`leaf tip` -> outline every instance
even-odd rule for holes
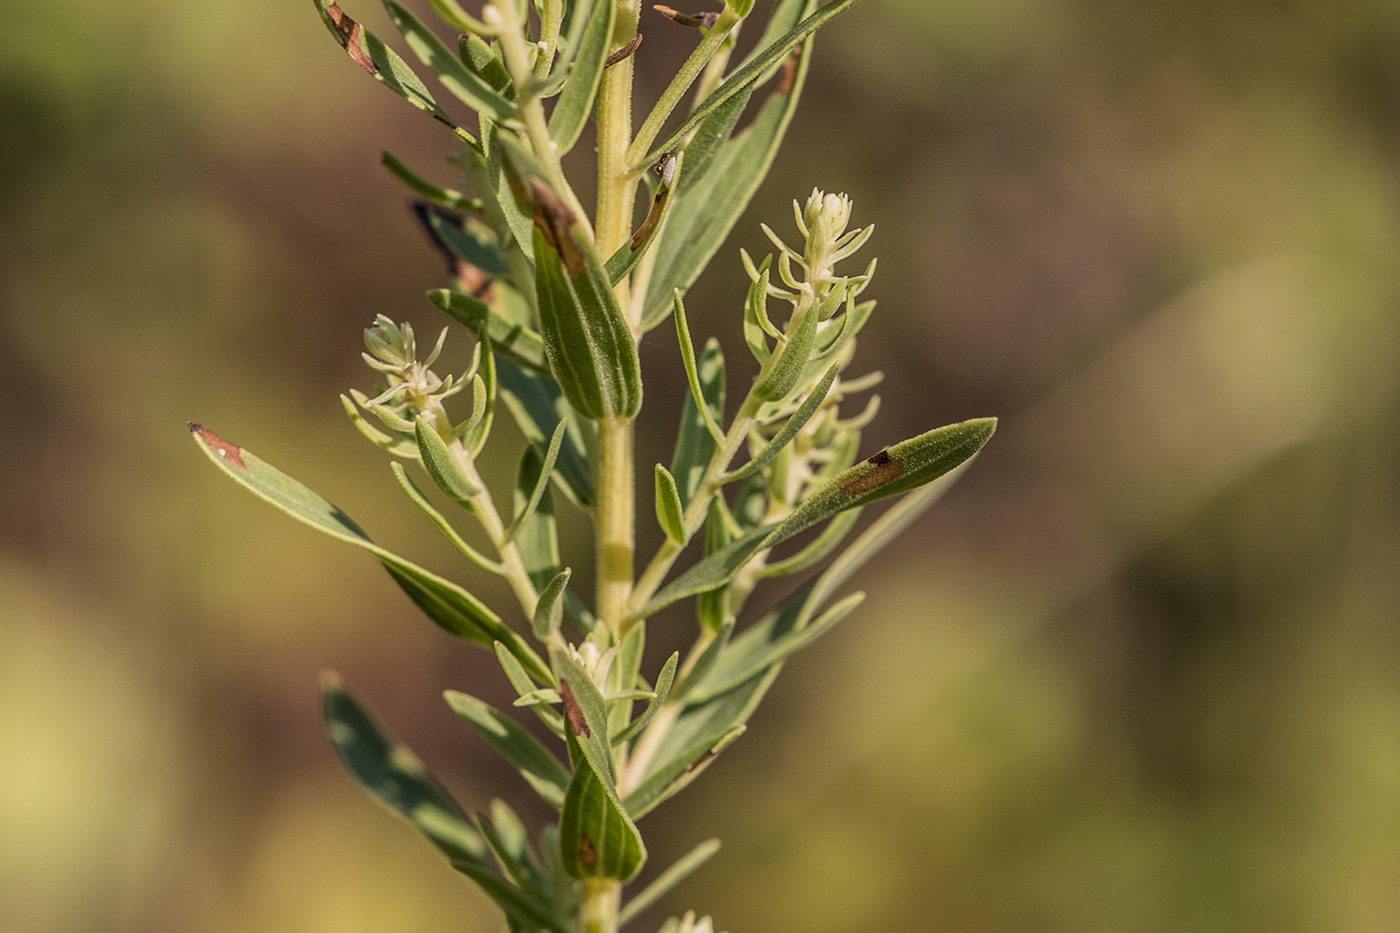
[[[205,446],[223,460],[242,470],[246,471],[247,467],[242,457],[243,449],[239,446],[225,440],[203,425],[193,422],[187,422],[187,427]]]

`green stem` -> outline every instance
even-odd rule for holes
[[[483,492],[471,498],[470,506],[496,550],[508,581],[527,619],[532,618],[538,599],[538,594],[526,568],[518,547],[514,541],[505,541],[505,527],[493,500],[478,472],[473,459],[460,442],[454,442],[449,447],[454,460],[466,479]]]
[[[620,882],[609,879],[584,879],[579,911],[579,933],[616,933],[618,926],[618,915],[620,904]]]
[[[734,9],[726,5],[713,27],[706,31],[701,41],[672,80],[646,119],[626,153],[626,160],[629,165],[646,155],[666,121],[714,54],[718,51],[729,33],[743,19]]]
[[[625,634],[624,625],[632,583],[635,521],[633,445],[634,422],[630,418],[601,419],[598,423],[598,499],[595,511],[595,532],[597,571],[596,594],[596,615],[618,643]]]
[[[596,224],[598,253],[609,257],[630,236],[637,179],[628,176],[626,155],[631,133],[631,110],[634,58],[629,56],[604,70],[597,97],[598,157],[598,186]],[[636,36],[640,12],[640,0],[614,0],[616,7],[615,27],[608,51],[619,50]],[[629,312],[626,289],[619,286],[617,293],[626,316]]]
[[[548,181],[566,200],[580,221],[591,229],[586,213],[564,175],[558,147],[550,134],[541,99],[529,90],[534,80],[534,73],[521,22],[513,0],[492,0],[492,4],[482,13],[489,25],[496,27],[508,70],[519,94],[518,110],[532,148],[550,175]]]
[[[540,39],[542,46],[535,63],[534,74],[536,79],[544,79],[548,74],[556,54],[563,16],[563,0],[545,0],[541,22],[541,34]]]

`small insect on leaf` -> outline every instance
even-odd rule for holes
[[[236,445],[226,441],[204,426],[193,422],[187,422],[188,429],[200,438],[208,447],[217,452],[220,457],[241,470],[247,469],[242,457],[242,448]]]
[[[882,450],[866,460],[876,467],[839,488],[840,492],[848,496],[856,496],[878,488],[901,477],[904,467],[904,458],[891,457],[887,450]]]
[[[583,712],[567,682],[561,679],[559,683],[560,692],[563,702],[566,717],[575,736],[591,737],[592,733]]]

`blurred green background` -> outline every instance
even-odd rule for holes
[[[1400,370],[1400,6],[1392,0],[936,0],[867,0],[820,35],[813,80],[772,178],[690,305],[692,328],[731,347],[731,385],[744,378],[737,245],[759,246],[758,221],[788,229],[788,201],[818,186],[853,194],[856,223],[875,222],[879,309],[856,364],[888,373],[869,449],[964,416],[1002,415],[1001,432],[951,496],[857,583],[871,594],[861,611],[790,666],[746,735],[692,790],[644,822],[657,867],[712,834],[727,848],[664,906],[701,908],[733,932],[1400,930]],[[428,625],[371,560],[290,521],[221,479],[187,438],[184,419],[200,420],[316,487],[387,544],[499,596],[451,556],[399,494],[383,459],[346,423],[335,393],[371,382],[359,359],[361,329],[380,311],[434,333],[439,323],[421,294],[444,278],[377,159],[383,147],[445,182],[448,135],[346,62],[306,2],[0,1],[0,735],[0,928],[4,933],[496,930],[487,902],[342,776],[318,730],[316,672],[338,668],[471,807],[532,795],[440,702],[446,686],[501,698],[493,661]],[[680,397],[674,339],[662,328],[647,339],[643,456],[666,457]],[[652,95],[690,37],[647,11],[639,70]],[[520,441],[501,427],[495,476],[510,468]],[[385,16],[367,0],[347,9],[386,35]],[[681,638],[687,621],[660,621],[653,642]]]

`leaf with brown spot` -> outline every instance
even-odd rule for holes
[[[575,736],[587,738],[592,737],[592,732],[582,711],[571,689],[566,681],[561,681],[559,690],[563,701],[566,718]]]
[[[867,462],[877,464],[875,468],[840,487],[840,492],[847,496],[858,496],[876,489],[895,480],[902,474],[904,466],[903,458],[892,458],[883,451],[875,456],[884,458],[879,460],[873,457]]]
[[[633,54],[643,41],[643,35],[639,33],[624,46],[607,56],[604,63],[604,68],[610,67],[624,60]]]
[[[226,441],[204,426],[193,422],[187,422],[188,429],[200,438],[210,448],[226,461],[232,464],[242,471],[247,469],[242,457],[242,448],[236,445]]]

